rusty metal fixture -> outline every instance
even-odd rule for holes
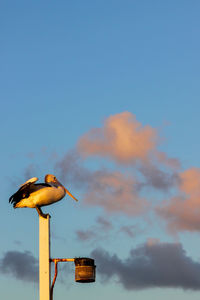
[[[82,257],[84,258],[62,258],[50,259],[50,262],[54,262],[55,268],[54,278],[53,279],[50,291],[50,299],[53,300],[53,291],[57,276],[58,272],[58,262],[74,262],[75,264],[75,281],[77,282],[84,283],[88,283],[95,282],[95,275],[96,275],[95,271],[96,267],[94,263],[94,260],[90,258]]]
[[[50,291],[50,299],[53,300],[53,291],[57,276],[58,272],[58,266],[57,268],[58,262],[73,262],[74,260],[73,258],[67,259],[61,259],[57,258],[59,259],[50,259],[50,262],[54,262],[55,268],[54,278],[53,279]]]
[[[76,258],[74,259],[75,267],[75,281],[77,282],[84,283],[88,283],[95,282],[96,268],[95,264],[93,259],[84,257],[85,258]]]
[[[58,261],[56,260],[54,260],[55,270],[54,276],[50,291],[50,299],[53,300],[53,290],[57,276],[58,268],[57,270],[57,265]]]

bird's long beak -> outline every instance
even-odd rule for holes
[[[78,201],[68,190],[64,187],[65,190],[67,194],[71,197],[76,201]]]

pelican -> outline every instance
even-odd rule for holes
[[[31,178],[21,185],[18,191],[9,198],[9,202],[12,203],[14,208],[25,207],[35,208],[40,216],[46,218],[48,214],[44,214],[41,209],[42,206],[50,205],[60,200],[67,194],[75,200],[78,201],[57,179],[54,175],[48,173],[45,177],[45,183],[34,183],[38,181],[38,178],[36,177]]]

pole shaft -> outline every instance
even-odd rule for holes
[[[43,218],[43,217],[39,215],[39,290],[40,300],[50,300],[50,270],[50,221],[50,217],[48,214],[47,218]]]

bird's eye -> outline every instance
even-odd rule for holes
[[[56,177],[54,175],[54,180],[56,180]]]

